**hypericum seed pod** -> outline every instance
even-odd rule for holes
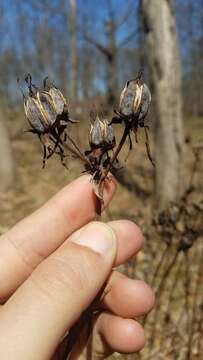
[[[147,85],[144,82],[143,86],[142,91],[141,103],[138,118],[138,123],[142,128],[144,125],[144,120],[148,112],[151,101],[151,93]]]
[[[26,116],[31,127],[32,128],[26,131],[37,134],[43,146],[44,153],[43,160],[43,168],[45,165],[46,160],[54,154],[60,155],[61,163],[66,166],[64,159],[66,156],[64,152],[64,145],[68,138],[67,128],[68,122],[74,123],[78,121],[70,119],[66,101],[60,90],[56,88],[53,84],[47,84],[47,79],[44,80],[44,88],[42,91],[32,83],[32,78],[30,74],[28,74],[25,79],[29,91],[28,95],[24,95],[24,107]]]
[[[137,79],[131,80],[127,82],[121,94],[120,99],[119,110],[118,108],[119,113],[125,117],[130,117],[134,115],[139,111],[141,104],[142,95],[143,87],[143,82],[142,84],[139,78]]]
[[[52,98],[50,94],[44,91],[42,91],[37,93],[37,97],[39,105],[41,109],[42,114],[43,113],[49,126],[52,126],[55,122],[58,114],[57,114]]]
[[[28,96],[24,98],[24,107],[26,116],[30,125],[33,130],[40,134],[46,132],[49,127],[49,126],[45,113],[42,109],[42,108],[41,104],[36,96],[32,96],[28,95]]]
[[[97,115],[93,125],[91,125],[89,136],[89,141],[91,148],[97,148],[105,146],[107,146],[109,149],[114,147],[115,143],[115,139],[112,126],[108,124],[107,120],[103,119],[101,121]]]
[[[68,108],[66,100],[59,89],[58,89],[52,84],[48,84],[47,77],[44,81],[44,90],[40,90],[32,83],[32,79],[30,74],[28,74],[25,79],[28,86],[29,92],[28,96],[24,96],[24,106],[26,115],[29,122],[33,130],[35,130],[38,134],[47,132],[51,129],[60,128],[60,132],[67,127],[67,121],[76,122],[69,118]]]
[[[122,146],[128,136],[129,142],[129,150],[132,150],[132,146],[131,131],[133,131],[135,135],[135,139],[138,143],[137,133],[139,127],[143,127],[145,132],[145,141],[147,153],[149,159],[154,166],[154,163],[151,154],[149,142],[148,131],[148,127],[145,123],[145,118],[147,114],[151,100],[151,94],[149,89],[142,79],[142,72],[140,71],[135,79],[128,81],[127,82],[122,92],[120,97],[120,101],[118,110],[114,110],[116,115],[111,120],[110,124],[119,124],[123,122],[125,126],[125,130],[123,136],[121,140],[121,148]],[[114,157],[116,158],[117,153]]]
[[[62,113],[67,106],[67,104],[66,100],[60,90],[53,86],[49,89],[49,94],[51,95],[56,111],[58,115],[62,114]]]
[[[44,88],[44,92],[45,91],[49,93],[51,97],[57,114],[60,115],[63,113],[65,107],[67,110],[67,102],[60,90],[54,85],[49,80],[47,76],[43,81]]]

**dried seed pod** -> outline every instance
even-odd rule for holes
[[[32,79],[29,73],[25,79],[28,85],[29,93],[27,96],[24,96],[24,106],[26,115],[29,122],[32,128],[32,130],[39,134],[49,132],[50,129],[58,128],[62,129],[67,127],[67,121],[76,122],[69,118],[69,115],[66,100],[60,90],[53,85],[47,83],[47,79],[44,80],[44,90],[39,90],[36,86],[32,84]]]
[[[65,108],[67,111],[67,102],[60,90],[54,85],[53,84],[49,82],[48,77],[46,77],[43,82],[44,87],[44,91],[48,92],[52,99],[55,110],[57,114],[57,115],[61,115]]]
[[[95,148],[106,147],[109,149],[113,148],[115,144],[115,139],[112,126],[108,124],[107,120],[103,119],[101,121],[97,115],[93,125],[91,125],[89,137],[89,141],[91,148]]]
[[[56,111],[59,115],[63,113],[65,107],[66,108],[67,108],[67,104],[66,100],[60,90],[53,86],[53,87],[50,88],[49,93],[51,95]]]
[[[185,233],[183,233],[181,240],[178,247],[179,251],[186,251],[190,249],[193,245],[198,235],[192,230],[194,229],[186,229]]]
[[[37,93],[37,97],[41,111],[46,119],[47,124],[50,126],[54,125],[55,122],[58,115],[53,102],[52,98],[50,94],[44,91]]]
[[[151,94],[146,84],[142,80],[142,72],[139,72],[138,76],[134,79],[127,82],[122,92],[120,97],[120,101],[118,110],[113,111],[117,114],[111,120],[110,124],[118,124],[123,122],[125,125],[125,135],[122,139],[123,144],[128,136],[129,142],[129,150],[132,150],[132,142],[130,132],[133,131],[135,135],[136,142],[138,142],[137,133],[139,127],[144,127],[145,135],[145,142],[147,154],[148,157],[153,166],[156,166],[152,158],[150,149],[148,131],[148,127],[144,121],[148,111],[151,100]]]
[[[139,110],[141,105],[143,87],[143,83],[140,80],[140,78],[136,78],[127,82],[121,94],[120,99],[119,109],[118,110],[121,115],[125,117],[131,117],[138,113]]]
[[[48,128],[48,124],[45,116],[44,111],[41,111],[41,106],[39,103],[37,98],[30,96],[24,98],[24,107],[26,116],[30,125],[31,125],[32,131],[40,134],[46,132]]]
[[[27,118],[34,132],[40,134],[48,132],[50,127],[55,123],[57,115],[52,99],[49,93],[45,91],[41,91],[32,83],[32,79],[30,74],[28,74],[25,79],[28,86],[29,92],[28,96],[24,96],[24,107]]]
[[[144,125],[144,120],[148,112],[151,101],[151,93],[147,85],[144,82],[142,89],[142,94],[140,108],[138,118],[138,123],[142,128]]]
[[[118,110],[115,110],[116,115],[112,119],[111,124],[116,123],[120,123],[123,121],[129,124],[134,131],[137,131],[138,126],[143,127],[145,126],[144,121],[148,111],[151,100],[151,94],[149,89],[147,85],[143,82],[142,77],[142,72],[139,72],[137,78],[127,81],[126,85],[121,93],[119,106]]]
[[[66,101],[59,89],[57,89],[53,84],[47,85],[47,79],[44,80],[44,90],[39,90],[32,82],[31,74],[28,74],[25,79],[26,83],[27,83],[29,92],[27,96],[24,96],[24,107],[26,116],[31,127],[29,131],[38,135],[40,140],[43,145],[44,153],[43,162],[43,166],[45,166],[45,161],[55,153],[60,156],[62,164],[65,165],[63,161],[65,157],[63,142],[67,140],[68,136],[66,131],[68,122],[76,122],[69,118],[69,115]]]
[[[37,91],[36,94],[30,94],[26,97],[24,99],[24,107],[27,118],[32,128],[38,133],[43,133],[48,132],[51,127],[55,124],[57,118],[57,114],[51,97],[50,94],[44,91],[40,92],[41,91]]]

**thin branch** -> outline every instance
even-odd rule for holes
[[[129,133],[129,126],[127,122],[125,125],[125,126],[123,134],[119,144],[118,145],[107,167],[103,176],[103,178],[105,178],[116,160],[124,144]]]
[[[106,47],[101,44],[101,43],[96,40],[86,32],[85,33],[84,29],[81,29],[80,31],[82,34],[85,40],[91,44],[95,47],[104,55],[107,57],[111,57],[112,55],[111,51]]]
[[[170,261],[163,274],[162,277],[161,281],[156,291],[156,296],[158,300],[156,306],[154,313],[154,317],[152,326],[151,337],[149,345],[149,358],[151,358],[151,354],[153,349],[154,343],[156,337],[157,329],[157,321],[160,308],[161,304],[161,296],[166,284],[166,282],[175,264],[178,259],[180,253],[178,249],[177,249],[171,261]]]
[[[188,360],[192,360],[192,345],[195,327],[195,325],[197,321],[197,313],[198,303],[199,287],[201,283],[202,274],[203,268],[203,263],[202,259],[203,255],[203,248],[201,248],[200,253],[198,269],[196,281],[195,286],[194,296],[192,310],[192,317],[190,325],[190,329],[188,342],[188,346],[186,359]]]
[[[127,44],[127,43],[133,39],[136,34],[137,31],[135,30],[133,30],[130,34],[125,37],[118,45],[118,48],[120,48]]]
[[[128,0],[128,4],[126,5],[127,9],[123,16],[122,16],[115,21],[115,28],[116,30],[122,26],[127,21],[129,17],[132,13],[132,9],[134,6],[133,2]]]

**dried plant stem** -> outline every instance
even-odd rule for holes
[[[168,319],[167,319],[169,314],[170,314],[170,306],[173,299],[174,293],[175,292],[177,288],[177,284],[180,277],[181,270],[181,266],[183,261],[182,256],[178,263],[176,269],[174,276],[173,281],[171,285],[168,301],[167,307],[165,311],[164,321],[167,323]],[[165,336],[164,332],[162,332],[160,338],[160,350],[162,354],[162,347],[163,349],[165,347],[164,334]],[[163,329],[167,329],[165,325],[163,325]],[[170,315],[170,322],[172,320]]]
[[[186,359],[188,360],[192,360],[192,345],[195,327],[195,323],[197,322],[197,317],[198,299],[199,287],[201,283],[201,279],[203,272],[203,248],[202,246],[200,253],[198,269],[198,273],[197,274],[195,287],[193,304],[192,311],[191,321],[189,331],[188,347]]]
[[[168,243],[167,244],[167,245],[162,253],[155,270],[153,276],[150,286],[153,288],[154,288],[157,278],[158,275],[164,263],[168,256],[170,256],[169,250],[172,244],[172,242]],[[146,324],[147,320],[150,315],[151,314],[147,314],[144,318],[142,324],[144,326]]]
[[[161,255],[161,256],[158,263],[154,273],[153,276],[151,283],[151,287],[153,288],[156,282],[157,276],[158,275],[163,263],[164,263],[164,261],[168,254],[170,246],[171,246],[172,242],[169,243],[168,242],[165,249]]]
[[[156,306],[154,313],[154,315],[151,332],[151,336],[149,345],[149,349],[150,353],[149,354],[149,358],[151,357],[151,353],[153,349],[154,341],[156,337],[157,326],[157,321],[160,308],[161,304],[161,296],[165,286],[166,282],[166,281],[174,266],[178,258],[180,252],[177,248],[176,251],[172,259],[166,268],[165,272],[163,273],[161,281],[156,291],[156,296],[158,300]]]
[[[71,143],[74,147],[75,148],[70,147],[66,142],[62,142],[64,148],[69,151],[73,156],[74,154],[74,157],[78,158],[84,163],[89,163],[89,161],[82,153],[75,143],[72,138],[68,136],[68,138]]]
[[[104,173],[103,178],[107,178],[106,177],[109,171],[113,165],[117,158],[127,138],[129,133],[130,127],[128,123],[125,123],[125,126],[123,134],[119,144],[118,145],[108,165]]]
[[[102,296],[105,292],[106,282],[102,287],[97,295],[91,304],[82,314],[77,322],[73,325],[68,334],[64,339],[61,345],[62,349],[59,360],[68,360],[70,356],[72,351],[76,344],[82,331],[90,322],[91,318],[93,314],[94,313],[99,311],[99,306],[101,302]],[[87,339],[89,338],[90,334],[87,334]]]
[[[190,270],[190,263],[188,255],[188,251],[187,250],[184,254],[185,258],[185,303],[186,321],[186,327],[188,335],[189,335],[191,325],[190,320],[190,286],[191,282],[189,268]]]
[[[95,195],[96,199],[95,201],[95,205],[96,215],[95,220],[99,221],[101,217],[102,207],[102,200]]]
[[[77,151],[78,156],[79,156],[82,161],[90,163],[89,162],[89,161],[87,157],[83,154],[77,145],[72,138],[68,135],[67,136],[68,139]]]
[[[103,174],[100,181],[100,182],[102,186],[103,180],[104,182],[108,175],[108,174],[117,158],[125,142],[127,137],[129,134],[130,127],[128,123],[126,123],[125,126],[123,134],[119,144],[118,145],[116,149]],[[101,215],[102,201],[99,197],[96,196],[96,213],[98,218],[100,218]],[[101,189],[101,198],[103,198],[103,189]]]

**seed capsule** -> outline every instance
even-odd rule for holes
[[[52,126],[55,122],[57,117],[57,113],[51,96],[50,95],[50,94],[44,91],[40,91],[42,92],[38,92],[37,95],[38,100],[41,110],[42,114],[43,113],[46,120],[46,123],[50,126]]]
[[[25,97],[24,101],[24,105],[25,113],[29,123],[34,131],[35,129],[37,133],[41,133],[45,132],[48,128],[49,127],[44,111],[42,111],[42,107],[37,98],[38,97],[33,96],[33,97],[29,95],[28,97]]]
[[[100,120],[98,116],[97,116],[95,120],[93,125],[91,125],[89,137],[89,140],[91,148],[99,148],[103,146],[107,146],[109,149],[114,147],[115,143],[115,139],[112,126],[108,124],[107,120],[103,119],[104,120]]]
[[[144,120],[148,112],[151,101],[151,93],[147,85],[144,82],[143,86],[142,91],[141,103],[138,118],[138,123],[141,127],[144,126]]]
[[[67,105],[66,101],[60,90],[53,85],[52,84],[48,85],[47,83],[47,79],[44,80],[44,90],[39,90],[36,86],[32,84],[32,80],[30,75],[26,76],[26,81],[28,85],[29,93],[27,96],[24,96],[24,107],[27,118],[32,128],[32,130],[39,134],[47,132],[52,128],[52,129],[56,127],[65,126],[68,121],[73,122],[69,117]]]
[[[142,74],[140,73],[136,79],[131,80],[126,83],[125,87],[122,92],[120,98],[119,110],[115,113],[121,118],[126,118],[130,120],[136,119],[138,125],[142,127],[144,126],[144,119],[146,116],[150,105],[151,99],[151,94],[149,89],[147,85],[143,82],[141,78]],[[116,122],[115,120],[112,122]]]
[[[59,115],[63,113],[65,107],[67,107],[67,103],[66,100],[62,94],[60,90],[53,86],[49,89],[49,93],[51,97],[57,114]]]
[[[130,117],[134,115],[139,111],[141,103],[143,87],[139,79],[134,79],[136,80],[131,80],[126,83],[125,87],[122,92],[120,98],[119,111],[121,115],[128,117]]]
[[[65,107],[66,108],[67,108],[67,104],[66,100],[60,90],[49,81],[48,77],[46,77],[43,82],[45,92],[48,92],[52,99],[55,110],[58,115],[61,115],[63,112]]]

